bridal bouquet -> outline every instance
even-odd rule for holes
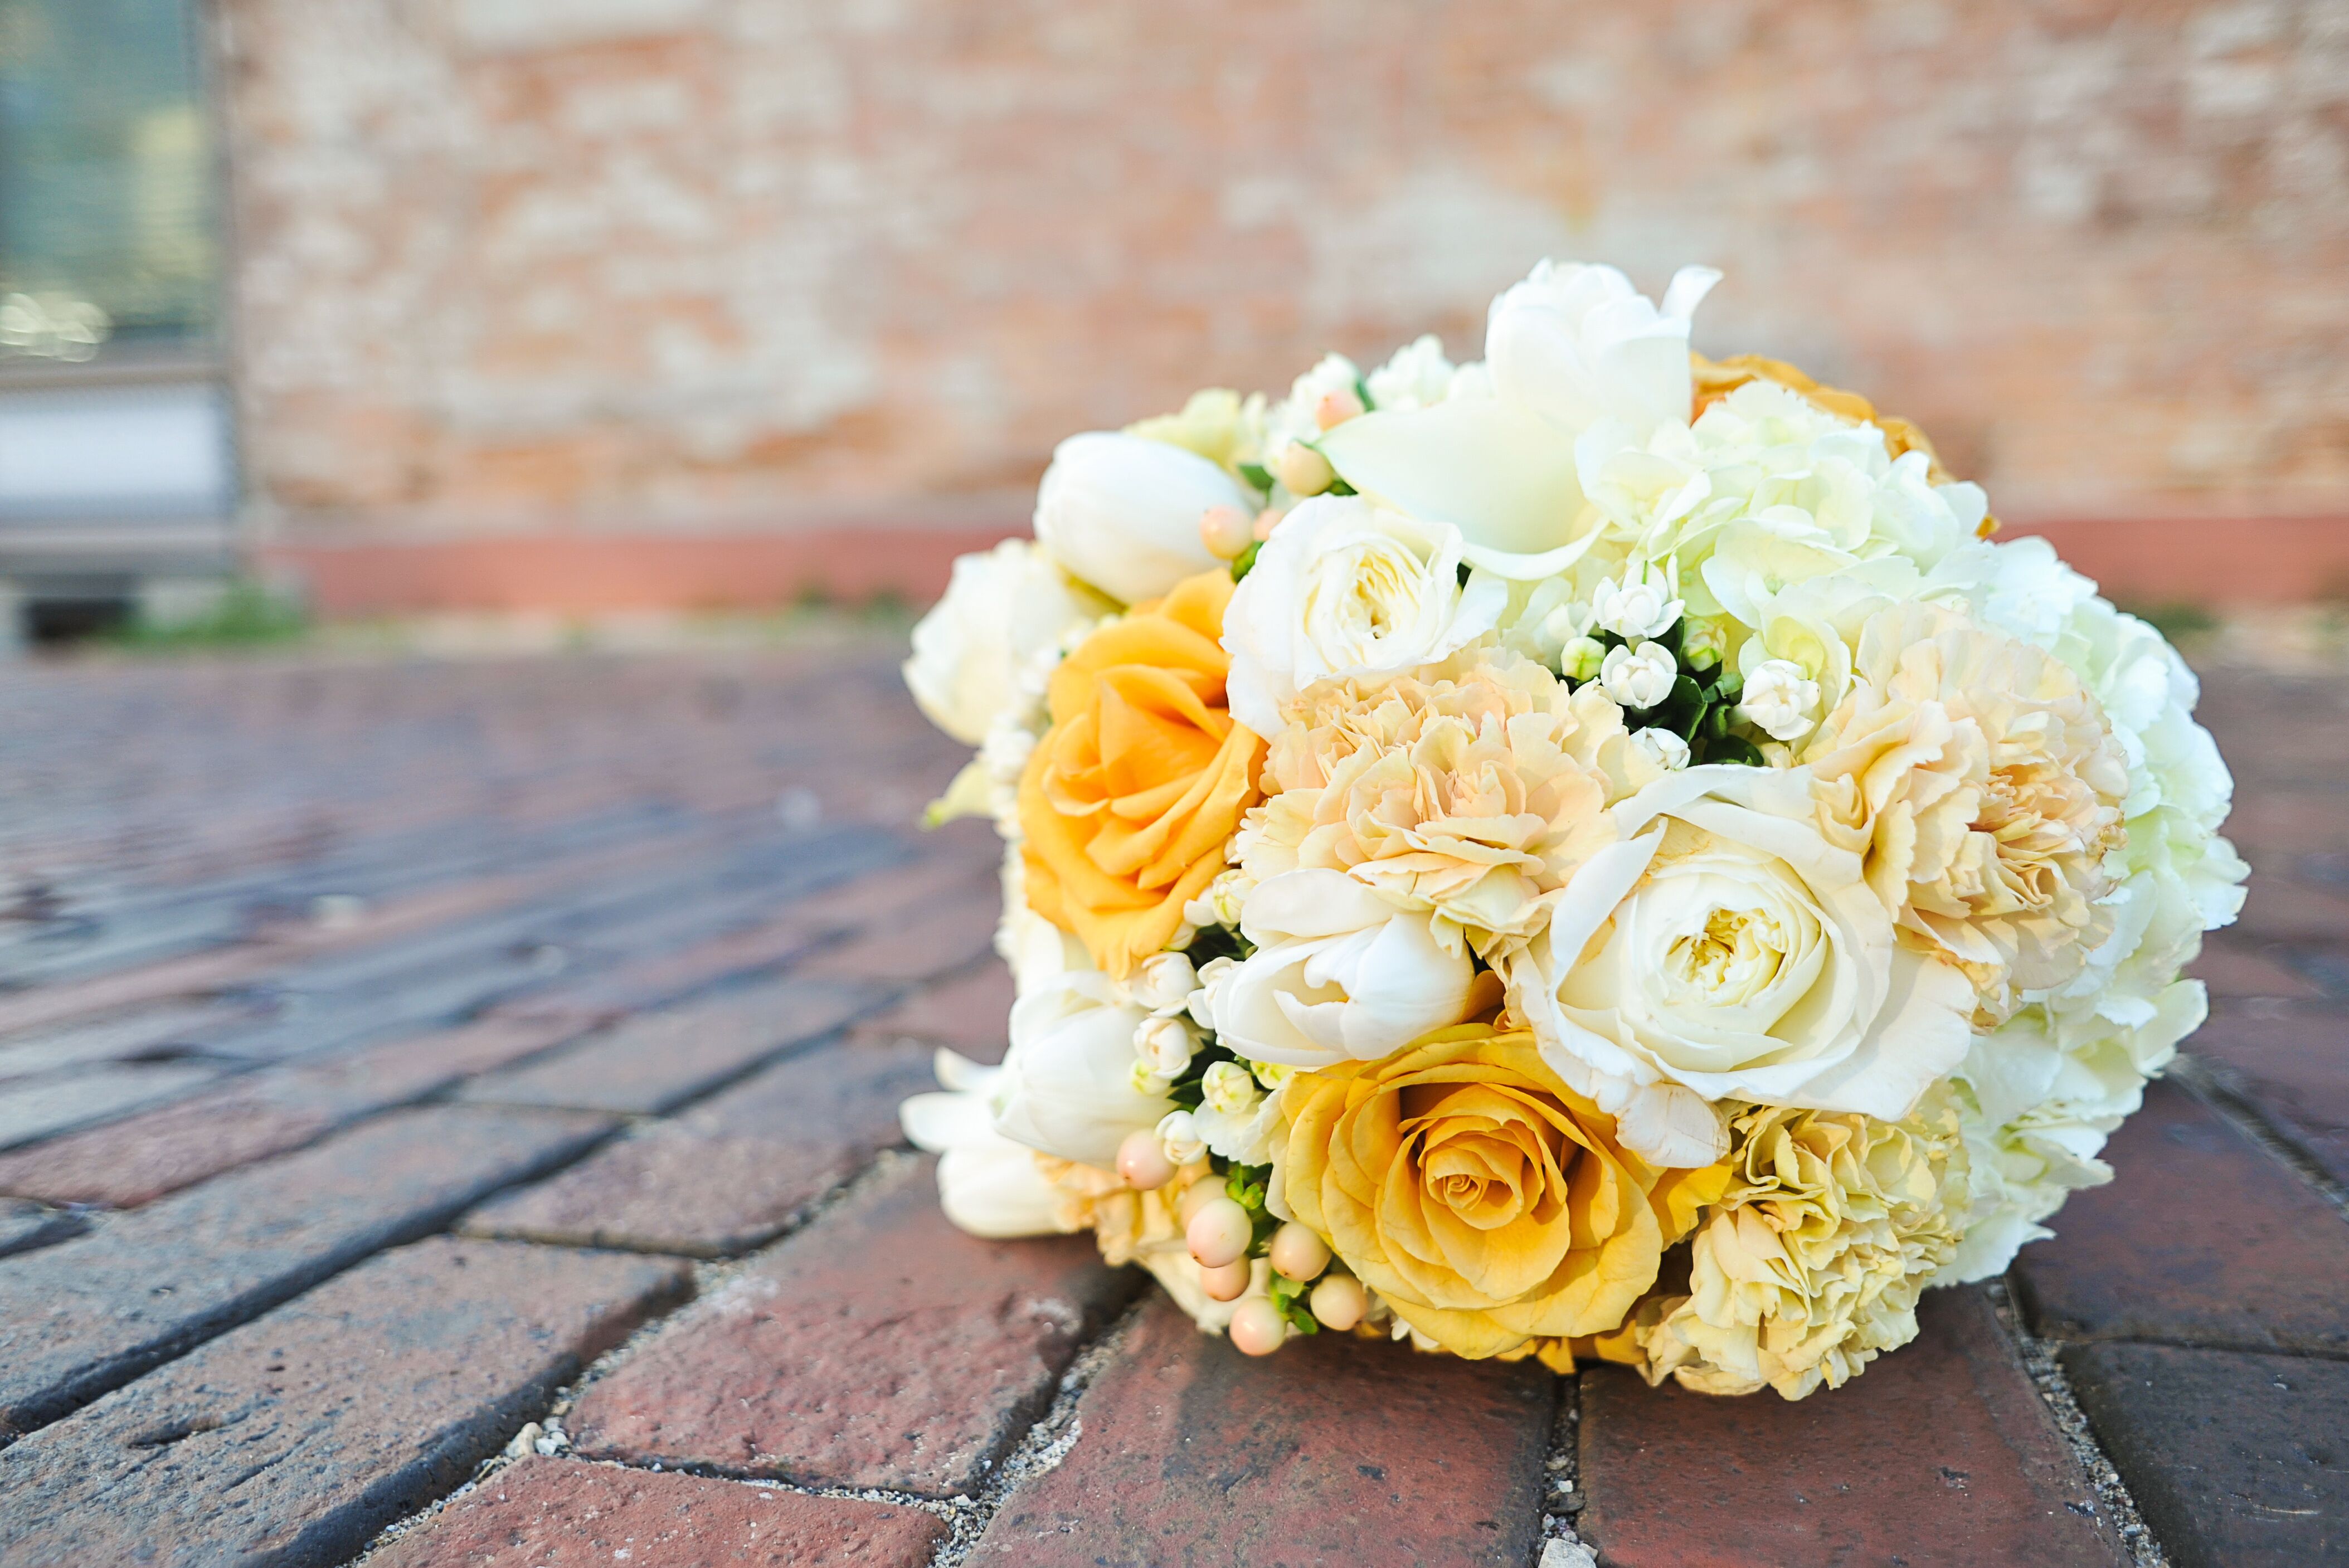
[[[2219,834],[2232,781],[2192,710],[2196,680],[2156,630],[2111,606],[2038,539],[1995,544],[1983,491],[1944,472],[1920,430],[1774,360],[1692,356],[1689,316],[1719,274],[1684,268],[1656,305],[1611,267],[1545,263],[1492,304],[1482,363],[1454,366],[1426,336],[1369,373],[1332,354],[1277,400],[1206,390],[1177,413],[1065,441],[1040,484],[1033,535],[958,561],[946,598],[917,626],[905,676],[926,715],[978,752],[931,814],[989,814],[1007,842],[1000,948],[1018,983],[1001,1067],[940,1055],[941,1091],[905,1102],[908,1136],[936,1151],[946,1213],[988,1237],[1091,1230],[1109,1260],[1142,1264],[1197,1321],[1254,1355],[1313,1332],[1371,1333],[1469,1357],[1606,1358],[1704,1392],[1806,1395],[1913,1337],[1921,1289],[1998,1274],[2075,1190],[2109,1178],[2097,1151],[2206,1009],[2182,966],[2240,905],[2244,866]]]

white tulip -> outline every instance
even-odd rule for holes
[[[1311,1068],[1350,1058],[1377,1059],[1433,1030],[1460,1022],[1473,1013],[1479,987],[1472,959],[1438,941],[1428,913],[1401,911],[1342,872],[1316,868],[1284,872],[1263,882],[1249,896],[1241,926],[1258,951],[1210,978],[1209,997],[1215,1026],[1224,1045],[1248,1058]]]
[[[1063,1195],[1042,1175],[1033,1150],[1003,1136],[995,1130],[989,1099],[1000,1082],[1002,1069],[984,1067],[943,1048],[937,1053],[936,1071],[946,1091],[914,1095],[900,1105],[900,1121],[910,1143],[940,1156],[937,1173],[942,1206],[950,1222],[971,1235],[1001,1238],[1055,1233],[1070,1228],[1064,1222],[1069,1212]]]
[[[1625,420],[1640,441],[1659,424],[1689,422],[1693,397],[1689,348],[1692,313],[1722,275],[1711,267],[1685,266],[1673,277],[1660,308],[1642,296],[1621,272],[1610,266],[1545,261],[1530,275],[1495,300],[1487,318],[1486,357],[1498,397],[1530,408],[1571,435],[1607,418]]]
[[[1739,710],[1742,716],[1780,742],[1792,743],[1816,728],[1821,697],[1819,683],[1808,678],[1804,666],[1784,658],[1764,661],[1745,677]]]
[[[1035,539],[1068,573],[1124,603],[1160,597],[1184,579],[1221,564],[1200,537],[1200,516],[1209,506],[1229,506],[1254,513],[1256,500],[1216,463],[1169,443],[1117,432],[1089,432],[1061,442],[1040,487],[1034,519]]]
[[[1111,606],[1071,578],[1030,541],[1009,538],[988,551],[963,555],[955,562],[947,594],[916,624],[912,634],[913,655],[903,665],[905,682],[925,715],[953,738],[976,747],[985,740],[998,717],[1024,699],[1023,680],[1032,664],[1055,651],[1071,630],[1091,624]]]
[[[1641,710],[1656,707],[1669,697],[1679,671],[1673,654],[1658,643],[1643,642],[1635,647],[1619,645],[1608,651],[1599,669],[1599,681],[1604,690],[1627,710]]]
[[[1155,1126],[1170,1107],[1164,1098],[1139,1090],[1133,1082],[1135,1033],[1150,1015],[1118,998],[1113,984],[1104,975],[1078,973],[1062,975],[1015,1002],[1009,1019],[1010,1046],[993,1097],[997,1130],[1034,1150],[1105,1170],[1114,1169],[1118,1145],[1130,1131]]]
[[[1480,573],[1461,584],[1462,545],[1458,530],[1374,506],[1358,497],[1319,497],[1297,506],[1266,542],[1226,609],[1223,644],[1233,657],[1227,687],[1231,715],[1241,724],[1265,737],[1279,733],[1282,707],[1306,686],[1328,678],[1386,679],[1445,657],[1494,627],[1508,596],[1504,583]]]

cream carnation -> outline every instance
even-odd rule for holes
[[[1615,837],[1599,767],[1601,748],[1624,738],[1620,710],[1595,687],[1573,693],[1541,665],[1498,650],[1486,649],[1374,690],[1349,682],[1309,693],[1296,724],[1278,735],[1264,772],[1265,803],[1250,812],[1237,842],[1242,869],[1260,882],[1299,867],[1342,871],[1400,908],[1434,912],[1444,926],[1485,953],[1533,935],[1574,871]]]
[[[1689,1296],[1660,1304],[1661,1319],[1644,1337],[1651,1382],[1668,1377],[1701,1393],[1744,1394],[1766,1387],[1797,1400],[1822,1385],[1839,1387],[1876,1356],[1916,1336],[1916,1304],[1925,1284],[1952,1255],[1966,1222],[1966,1158],[1952,1111],[1940,1108],[1897,1124],[1860,1115],[1756,1107],[1735,1119],[1731,1184],[1692,1241]]]
[[[1862,856],[1868,882],[1902,927],[1969,966],[1987,996],[2060,985],[2075,975],[2110,924],[2098,902],[2109,889],[2102,860],[2123,841],[2119,806],[2128,790],[2127,768],[2097,705],[2065,665],[2034,647],[1929,605],[1909,604],[1878,614],[1861,632],[1854,687],[1823,726],[1806,757],[1816,779],[1821,823],[1830,841]]]
[[[1225,618],[1224,645],[1232,656],[1227,690],[1232,714],[1240,723],[1268,738],[1280,730],[1286,710],[1299,692],[1319,680],[1348,679],[1374,683],[1445,657],[1492,629],[1506,598],[1504,583],[1480,573],[1461,583],[1461,539],[1450,524],[1423,522],[1353,497],[1321,496],[1300,504],[1281,521],[1235,592]]]

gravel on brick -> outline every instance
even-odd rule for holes
[[[2078,1401],[2177,1568],[2306,1568],[2349,1560],[2349,1361],[2131,1344],[2067,1346],[2060,1355]]]
[[[706,1564],[744,1568],[915,1568],[929,1563],[947,1527],[937,1517],[906,1505],[797,1493],[771,1486],[534,1456],[504,1469],[429,1521],[370,1556],[367,1568],[491,1568],[508,1560],[529,1568],[610,1568],[615,1562],[692,1568]]]

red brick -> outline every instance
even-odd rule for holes
[[[793,1493],[774,1487],[568,1460],[530,1458],[499,1472],[451,1504],[430,1522],[402,1536],[367,1560],[373,1568],[607,1568],[618,1560],[651,1565],[740,1564],[746,1568],[914,1568],[928,1563],[947,1530],[940,1519],[908,1506]]]
[[[1009,967],[991,954],[969,969],[928,985],[857,1028],[860,1037],[884,1041],[909,1039],[950,1047],[968,1057],[990,1064],[1000,1062],[1008,1047],[1008,1018],[1016,993]]]
[[[1556,1378],[1534,1363],[1506,1366],[1426,1356],[1392,1344],[1322,1335],[1292,1342],[1269,1358],[1249,1360],[1161,1299],[1153,1303],[1079,1403],[1076,1442],[1058,1467],[1015,1490],[991,1522],[970,1563],[1011,1568],[1233,1564],[1235,1568],[1302,1568],[1308,1564],[1524,1568],[1538,1534],[1542,1476],[1557,1395]]]
[[[2349,1183],[2349,1014],[2337,1009],[2302,1006],[2273,1012],[2221,1006],[2192,1038],[2193,1056],[2214,1068],[2222,1084],[2318,1161],[2338,1181]]]
[[[1624,1368],[1600,1367],[1583,1376],[1578,1482],[1588,1501],[1576,1523],[1610,1568],[1806,1568],[1823,1563],[1902,1563],[1913,1568],[2117,1568],[2127,1561],[2095,1508],[2086,1480],[1981,1292],[1955,1287],[1926,1295],[1918,1340],[1871,1363],[1857,1380],[1791,1403],[1768,1391],[1739,1398],[1696,1395],[1670,1385],[1653,1390]]]
[[[380,1257],[0,1452],[0,1483],[13,1501],[0,1520],[0,1557],[26,1568],[138,1562],[190,1567],[227,1561],[326,1564],[340,1562],[389,1522],[458,1484],[583,1365],[689,1288],[689,1275],[677,1264],[493,1243],[437,1239]]]
[[[907,1095],[932,1087],[927,1050],[910,1043],[886,1047],[833,1042],[771,1066],[679,1118],[624,1139],[544,1183],[503,1196],[468,1218],[468,1233],[705,1256],[735,1254],[772,1239],[804,1205],[864,1168],[877,1150],[901,1141],[895,1106]]]
[[[1000,917],[1000,891],[990,877],[927,901],[901,919],[874,921],[857,936],[812,958],[803,968],[806,974],[904,984],[921,983],[962,968],[992,953],[994,934]]]
[[[1087,1236],[989,1243],[957,1232],[938,1211],[931,1161],[913,1161],[764,1254],[583,1396],[571,1419],[572,1437],[584,1455],[712,1468],[730,1473],[945,1496],[972,1489],[1048,1400],[1054,1381],[1094,1326],[1133,1290],[1134,1278],[1103,1265]]]
[[[2051,1223],[2056,1238],[2024,1249],[2014,1274],[2039,1336],[2068,1339],[2150,1339],[2257,1351],[2292,1349],[2334,1354],[2349,1353],[2349,1225],[2292,1171],[2172,1083],[2149,1085],[2144,1109],[2115,1134],[2105,1153],[2116,1173],[2113,1183],[2077,1193]]]
[[[720,1087],[792,1047],[819,1037],[870,1009],[879,999],[871,987],[853,983],[792,978],[727,991],[712,998],[634,1017],[518,1068],[476,1078],[460,1092],[463,1099],[490,1103],[538,1105],[658,1114]]]
[[[37,1249],[87,1232],[88,1222],[83,1216],[15,1199],[0,1199],[0,1258]]]
[[[2312,999],[2323,996],[2322,989],[2268,954],[2213,937],[2207,941],[2203,951],[2186,973],[2203,981],[2213,998],[2262,997]]]
[[[2349,1430],[2349,1365],[2328,1359],[2258,1356],[2150,1345],[2099,1344],[2066,1347],[2061,1357],[2075,1396],[2135,1502],[2177,1568],[2292,1568],[2339,1562],[2349,1549],[2349,1461],[2340,1444]]]
[[[21,1144],[86,1124],[117,1117],[160,1100],[177,1098],[221,1074],[218,1064],[200,1062],[164,1063],[106,1065],[55,1076],[13,1080],[0,1086],[0,1147]]]
[[[0,1155],[0,1191],[56,1202],[133,1207],[230,1169],[296,1148],[361,1116],[423,1098],[467,1077],[557,1044],[571,1031],[565,1025],[496,1019],[369,1048],[328,1062],[258,1070],[168,1107]]]
[[[2237,925],[2231,928],[2240,940],[2302,941],[2339,941],[2349,930],[2349,898],[2331,890],[2314,887],[2282,875],[2258,875],[2250,880],[2246,901]]]
[[[610,1118],[441,1106],[391,1113],[300,1152],[258,1164],[108,1221],[86,1236],[10,1260],[0,1270],[0,1439],[53,1419],[155,1364],[256,1315],[381,1248],[429,1233],[492,1191],[566,1161],[612,1128]]]

